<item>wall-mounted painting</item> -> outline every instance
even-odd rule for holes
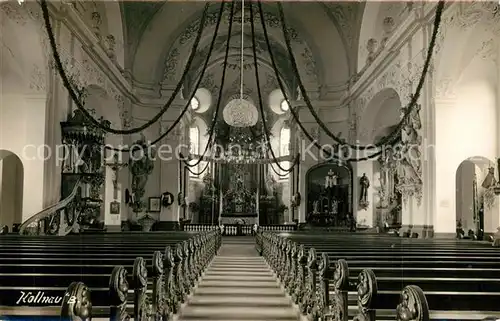
[[[347,227],[351,224],[350,220],[352,212],[352,169],[347,165],[330,163],[326,163],[311,168],[306,175],[306,221],[314,225]]]

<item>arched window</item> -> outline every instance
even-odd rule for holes
[[[196,126],[192,126],[194,127],[190,127],[189,135],[190,145],[190,153],[195,155],[199,155],[200,153],[200,132],[198,127]],[[191,171],[195,173],[199,173],[199,163],[198,166],[190,167]],[[190,172],[190,176],[192,177],[196,177],[199,175],[194,175],[194,174]],[[197,160],[193,160],[192,162],[194,165]]]
[[[289,105],[286,99],[283,99],[280,104],[280,108],[283,112],[287,112],[289,109]]]
[[[198,110],[200,106],[200,102],[197,97],[193,97],[190,102],[190,106],[192,110]]]
[[[290,139],[291,141],[290,133],[290,129],[286,127],[283,127],[280,132],[279,143],[279,156],[289,156],[290,154],[289,147],[290,149]],[[279,164],[285,169],[288,169],[290,166],[290,162],[288,161],[283,161]],[[286,176],[280,176],[280,178],[285,179],[283,178],[288,178],[288,173],[283,171],[279,169],[282,175],[286,174]]]

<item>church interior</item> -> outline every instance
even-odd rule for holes
[[[500,249],[500,6],[496,1],[215,1],[47,1],[5,0],[0,2],[0,320],[36,320],[58,318],[66,320],[313,320],[495,320],[500,318]]]

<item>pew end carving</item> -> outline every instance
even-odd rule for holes
[[[92,310],[91,291],[84,283],[80,282],[72,282],[69,286],[64,295],[61,310],[61,319],[69,321],[83,321],[92,319]]]
[[[400,298],[400,302],[397,308],[397,321],[430,321],[430,316],[429,309],[427,300],[423,291],[420,287],[413,285],[409,285],[404,288],[401,293]]]
[[[127,298],[129,287],[127,279],[127,273],[126,269],[122,266],[116,266],[113,270],[110,279],[109,287],[110,295],[110,321],[119,321],[130,320],[130,316],[127,311]]]
[[[292,300],[298,307],[302,317],[312,321],[348,321],[351,317],[353,321],[375,321],[377,300],[378,286],[375,273],[369,269],[362,270],[358,276],[357,284],[350,284],[348,262],[343,259],[336,260],[331,266],[328,252],[322,252],[319,257],[315,247],[310,247],[307,252],[305,246],[272,232],[257,231],[256,238],[256,249],[262,255],[285,288]],[[430,321],[428,304],[423,291],[418,286],[408,285],[401,291],[400,302],[395,311],[397,321]],[[348,292],[357,290],[357,312],[349,317]]]
[[[187,296],[191,292],[210,262],[216,254],[222,243],[220,230],[213,230],[194,235],[187,240],[166,246],[164,252],[157,251],[153,252],[151,269],[152,287],[152,294],[150,298],[147,293],[148,287],[148,272],[145,259],[141,257],[137,257],[134,262],[131,280],[131,285],[134,291],[133,308],[133,316],[127,310],[127,300],[130,286],[127,280],[127,270],[122,266],[115,266],[109,279],[109,317],[110,321],[137,320],[145,320],[164,321],[175,320],[178,316],[181,304],[186,300]],[[83,321],[92,319],[92,304],[90,296],[91,291],[83,282],[73,282],[68,288],[62,302],[60,313],[62,320]]]

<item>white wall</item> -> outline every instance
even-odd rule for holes
[[[436,186],[438,213],[434,220],[434,228],[436,233],[452,233],[455,229],[455,215],[456,211],[455,192],[455,173],[462,161],[471,157],[480,156],[490,159],[495,159],[497,154],[497,109],[496,94],[489,84],[477,78],[466,78],[470,81],[464,83],[458,90],[459,94],[456,101],[442,102],[436,102],[436,170],[438,174],[436,178]],[[490,227],[486,232],[493,232]]]

